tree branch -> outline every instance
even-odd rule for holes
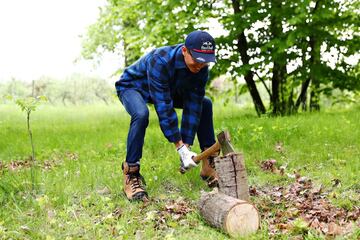
[[[295,111],[297,111],[300,105],[300,103],[305,103],[307,91],[309,85],[311,80],[312,79],[308,78],[302,83],[301,90],[301,91],[299,95],[295,104]]]
[[[257,73],[256,71],[255,73],[256,75],[260,80],[263,84],[267,91],[271,99],[272,95],[270,89],[266,86],[265,82]]]

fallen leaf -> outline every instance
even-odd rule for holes
[[[336,179],[332,179],[333,185],[331,186],[335,187],[337,186],[342,182],[340,181],[342,180],[338,179],[334,178]]]
[[[331,193],[325,191],[322,185],[314,186],[310,178],[298,177],[294,183],[284,187],[275,186],[259,187],[251,186],[249,189],[253,196],[257,196],[254,200],[262,219],[266,222],[269,227],[269,235],[273,236],[290,231],[294,231],[299,233],[308,231],[307,228],[311,228],[329,236],[345,235],[351,233],[354,229],[355,224],[360,225],[360,209],[357,205],[351,210],[339,208],[331,204],[328,198],[332,196]],[[280,205],[285,206],[285,210],[281,210],[277,207]],[[291,224],[296,227],[292,230],[288,230]],[[301,221],[295,222],[295,219],[302,219]],[[306,222],[306,227],[301,224]]]
[[[328,226],[328,234],[331,235],[341,235],[342,233],[342,228],[335,223],[334,222],[330,222]]]
[[[25,225],[21,225],[23,226],[19,226],[21,227],[19,228],[25,232],[30,232],[31,231],[29,227]]]
[[[300,177],[296,179],[298,180],[297,181],[300,183],[304,183],[309,180],[308,179],[307,177]]]
[[[292,228],[290,227],[289,226],[289,225],[285,223],[281,223],[277,225],[278,228],[282,230]]]
[[[257,194],[257,192],[256,187],[252,186],[249,187],[249,192],[250,196],[256,196]]]
[[[298,180],[301,176],[299,172],[298,171],[294,171],[295,179]]]
[[[275,159],[269,159],[264,161],[261,164],[261,166],[262,170],[267,171],[275,172],[277,169],[276,165],[275,167],[276,161]]]
[[[320,223],[318,219],[316,218],[312,220],[310,224],[310,228],[311,227],[318,230],[319,228],[320,230]]]
[[[281,176],[282,174],[282,177],[285,173],[285,171],[286,167],[284,166],[280,166],[279,170],[281,171],[279,172]]]
[[[121,207],[120,209],[119,207],[117,208],[112,212],[113,216],[115,219],[119,219],[121,217],[122,213]]]
[[[15,171],[20,170],[24,168],[29,168],[32,164],[29,160],[25,160],[23,161],[11,161],[8,165],[8,169],[12,171]]]
[[[105,186],[104,188],[100,189],[99,188],[96,192],[100,195],[109,195],[111,192],[109,188]]]
[[[283,143],[281,142],[277,142],[275,146],[275,150],[280,153],[283,153],[284,151]]]
[[[66,152],[65,155],[69,160],[77,161],[79,157],[77,153],[70,152]]]
[[[143,236],[143,234],[144,232],[140,230],[137,230],[135,234],[135,240],[140,240],[144,239]]]

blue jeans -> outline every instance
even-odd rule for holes
[[[128,166],[140,165],[140,160],[142,157],[142,150],[144,143],[146,129],[149,123],[149,111],[145,101],[139,92],[132,89],[128,89],[121,93],[119,97],[120,100],[131,117],[130,126],[127,139],[127,149],[126,162],[130,165]],[[212,103],[210,99],[206,97],[204,97],[202,105],[202,112],[197,134],[200,147],[202,149],[209,147],[215,143],[215,137],[213,123],[213,118]],[[175,108],[182,108],[181,98],[174,98],[173,101]]]

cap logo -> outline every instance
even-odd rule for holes
[[[201,50],[213,50],[213,44],[209,41],[206,41],[205,43],[204,41],[201,47]]]

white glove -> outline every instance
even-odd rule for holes
[[[189,149],[185,146],[187,145],[183,145],[177,149],[178,152],[180,156],[181,166],[182,169],[187,170],[193,167],[196,167],[197,165],[193,160],[192,158],[196,156],[197,154],[193,152],[189,151]]]

